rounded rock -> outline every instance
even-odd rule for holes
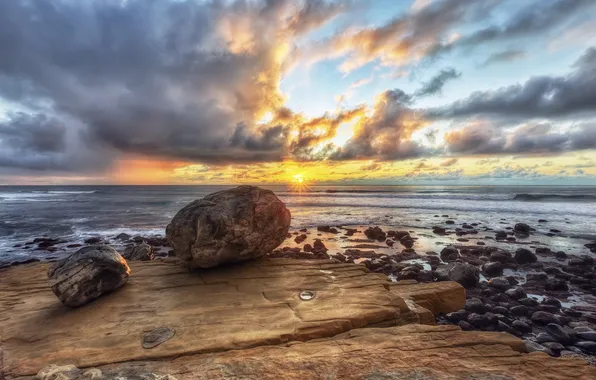
[[[235,188],[214,193],[188,204],[176,214],[166,229],[166,235],[177,255],[189,268],[210,268],[223,264],[240,262],[261,257],[278,247],[285,239],[290,226],[291,214],[282,201],[271,191],[252,186],[241,186]]]
[[[126,283],[130,274],[130,270],[125,259],[114,249],[106,245],[96,245],[82,248],[70,256],[55,263],[48,271],[48,277],[52,290],[62,303],[70,307],[78,307],[120,287]]]

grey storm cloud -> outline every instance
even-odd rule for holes
[[[526,56],[524,50],[509,49],[511,50],[507,50],[492,54],[480,65],[483,66],[487,66],[499,63],[512,62],[521,59]]]
[[[443,88],[448,81],[461,77],[461,72],[457,72],[454,68],[444,68],[435,76],[431,78],[428,82],[424,83],[422,87],[417,91],[416,90],[415,96],[421,97],[424,96],[439,94],[442,92]]]
[[[506,117],[534,118],[547,117],[551,118],[564,116],[596,113],[596,48],[592,47],[586,50],[573,66],[574,70],[568,76],[543,76],[533,77],[524,83],[501,88],[496,90],[474,92],[469,98],[454,102],[448,106],[426,110],[426,115],[431,118],[446,119],[457,117],[466,117],[485,114]]]
[[[274,130],[262,132],[256,130],[253,118],[259,109],[278,106],[282,99],[277,87],[283,69],[274,56],[281,37],[290,39],[320,25],[342,9],[346,5],[320,0],[306,0],[289,17],[286,9],[297,4],[289,0],[211,2],[138,0],[121,1],[31,0],[29,1],[0,1],[0,101],[18,105],[31,115],[30,126],[20,134],[14,132],[23,122],[22,116],[10,117],[2,124],[0,147],[16,141],[29,151],[54,156],[57,169],[69,170],[71,165],[61,165],[64,154],[78,157],[78,151],[85,150],[106,165],[121,153],[144,154],[177,159],[213,162],[226,161],[255,161],[279,159],[281,147]],[[0,163],[4,166],[29,166],[27,157],[15,156]],[[44,129],[44,133],[29,133],[36,129]],[[60,138],[67,133],[71,138]]]
[[[524,7],[512,17],[500,25],[491,25],[471,33],[449,43],[439,43],[431,49],[432,57],[458,48],[466,48],[482,46],[492,42],[504,41],[533,36],[540,33],[545,33],[557,30],[576,17],[581,17],[591,10],[596,9],[596,3],[592,0],[547,0],[543,1],[523,1]]]
[[[484,124],[474,124],[446,134],[446,150],[452,153],[465,154],[515,154],[538,153],[556,153],[566,151],[575,151],[596,148],[596,123],[586,123],[565,132],[554,130],[550,124],[527,124],[510,131]]]

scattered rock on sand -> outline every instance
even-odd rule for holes
[[[252,186],[241,186],[235,188],[214,193],[191,203],[178,212],[166,229],[167,238],[171,243],[178,257],[191,268],[208,268],[227,263],[240,262],[261,257],[276,248],[283,242],[290,227],[291,213],[272,191]]]
[[[128,279],[130,271],[125,259],[114,249],[106,245],[84,247],[66,258],[59,261],[49,269],[48,274],[49,281],[52,289],[61,302],[70,307],[78,307],[122,286]]]

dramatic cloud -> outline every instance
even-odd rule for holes
[[[521,50],[507,50],[495,53],[488,57],[481,66],[488,66],[494,64],[508,62],[512,62],[521,59],[525,57],[525,52]]]
[[[431,95],[440,94],[443,88],[448,81],[455,79],[461,76],[461,73],[456,71],[454,68],[445,68],[440,71],[437,75],[432,78],[427,82],[423,84],[422,88],[417,91],[415,95],[419,97]]]
[[[274,167],[255,166],[293,162],[297,165],[355,166],[348,171],[335,171],[346,177],[364,179],[362,171],[392,170],[390,161],[439,156],[418,170],[459,176],[461,172],[450,169],[464,167],[465,155],[556,153],[596,148],[596,48],[587,49],[568,75],[535,76],[520,84],[474,93],[469,97],[438,108],[422,108],[438,104],[434,94],[457,99],[488,65],[522,59],[536,49],[514,50],[530,41],[545,44],[555,35],[583,24],[596,6],[593,0],[538,0],[513,6],[512,2],[496,0],[417,0],[409,10],[398,4],[387,12],[402,12],[387,22],[386,15],[371,17],[369,25],[358,25],[364,7],[373,7],[375,2],[328,0],[91,0],[0,1],[0,175],[24,174],[65,175],[100,178],[136,165],[149,174],[152,168],[142,162],[164,163],[163,178],[174,170],[196,180],[215,180],[222,168],[234,166],[221,180],[251,180],[277,172]],[[445,64],[439,60],[459,56],[448,52],[482,54],[472,67],[462,60]],[[448,84],[458,78],[461,88]],[[464,76],[456,68],[470,70]],[[343,92],[334,104],[332,96]],[[410,73],[409,79],[395,73]],[[367,104],[355,102],[375,98]]]
[[[409,106],[412,97],[399,90],[391,90],[381,95],[375,104],[372,115],[361,120],[355,128],[354,136],[344,145],[335,149],[330,159],[341,160],[377,158],[384,160],[391,160],[415,157],[424,153],[424,148],[410,139],[412,133],[423,126],[424,122]]]
[[[278,87],[288,57],[294,48],[292,40],[326,22],[344,8],[343,4],[317,0],[298,2],[287,0],[222,2],[114,0],[85,2],[64,0],[53,1],[33,0],[28,2],[10,1],[0,3],[0,101],[20,104],[38,126],[25,129],[48,128],[39,121],[50,120],[62,126],[55,139],[74,123],[80,124],[79,145],[95,151],[99,146],[112,149],[116,158],[117,151],[199,161],[254,161],[280,159],[280,144],[276,129],[260,130],[255,122],[265,111],[281,107],[284,101]],[[46,147],[39,134],[26,132],[16,137],[9,126],[23,123],[22,116],[4,123],[3,145],[17,138],[30,152],[43,154]],[[3,166],[33,166],[26,157],[15,156],[10,160],[3,160]],[[51,166],[69,170],[68,162],[57,160]]]
[[[433,56],[459,48],[468,48],[480,46],[484,46],[489,43],[536,36],[538,34],[544,34],[559,29],[572,19],[592,10],[596,9],[596,2],[589,0],[550,0],[552,1],[524,2],[525,7],[500,25],[491,25],[452,41],[439,43],[432,48]]]
[[[475,92],[469,98],[458,101],[446,107],[429,110],[426,115],[433,118],[442,118],[465,117],[483,114],[511,117],[533,118],[538,117],[558,117],[572,115],[594,114],[596,101],[596,48],[589,48],[574,65],[574,71],[567,76],[555,77],[544,76],[534,77],[524,83],[505,87],[492,91]]]
[[[596,148],[596,123],[585,124],[565,132],[554,131],[550,124],[531,124],[523,125],[512,130],[504,130],[485,123],[473,123],[461,129],[452,131],[446,134],[445,138],[447,150],[452,153],[465,154],[509,154],[532,153],[549,153]]]
[[[454,0],[445,0],[432,2],[423,6],[417,6],[412,11],[394,19],[379,28],[348,28],[343,30],[326,40],[318,43],[302,52],[301,59],[311,61],[346,56],[339,68],[345,72],[349,72],[377,60],[388,66],[402,66],[421,59],[430,54],[437,45],[441,44],[447,33],[459,23],[471,20],[481,15],[486,16],[496,5],[496,1]]]

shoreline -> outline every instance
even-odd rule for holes
[[[596,325],[596,279],[593,271],[596,246],[593,241],[566,236],[565,231],[549,228],[547,220],[536,221],[527,235],[514,231],[515,223],[504,220],[500,222],[502,229],[498,230],[473,221],[466,222],[445,214],[432,217],[438,222],[427,228],[409,228],[405,230],[386,225],[376,226],[322,226],[307,228],[291,228],[284,242],[267,256],[271,258],[308,259],[334,259],[340,262],[363,264],[373,273],[383,273],[393,281],[412,281],[427,283],[448,279],[441,278],[441,272],[455,263],[463,263],[479,269],[478,282],[466,287],[468,301],[479,302],[488,306],[480,309],[487,313],[491,313],[508,327],[484,321],[470,323],[470,310],[450,314],[437,316],[438,323],[456,324],[465,329],[488,331],[502,331],[510,328],[509,332],[519,337],[533,341],[540,341],[540,334],[545,332],[545,326],[532,322],[532,312],[543,311],[552,315],[552,322],[592,327]],[[129,248],[128,258],[138,254],[136,246],[150,251],[149,257],[154,260],[169,260],[175,255],[162,236],[143,237],[121,234],[108,239],[97,237],[86,239],[82,244],[48,238],[37,238],[18,248],[29,247],[27,251],[39,249],[47,255],[43,261],[53,261],[85,244],[107,243],[123,254]],[[512,315],[509,310],[520,305],[519,299],[504,297],[505,291],[519,288],[524,289],[524,301],[529,309],[525,315]],[[528,250],[536,258],[535,262],[519,264],[513,258],[513,253],[520,249]],[[509,282],[507,289],[495,289],[491,283],[494,278],[506,278]],[[451,246],[458,254],[450,259],[443,251]],[[559,302],[556,306],[545,304],[546,298],[554,298]],[[499,260],[495,252],[509,252],[509,256]],[[4,264],[3,268],[33,262],[27,260],[9,265]],[[519,323],[517,328],[512,326],[516,320],[523,322],[526,326]],[[555,356],[559,354],[556,350],[550,354]],[[495,271],[494,265],[502,267]]]

